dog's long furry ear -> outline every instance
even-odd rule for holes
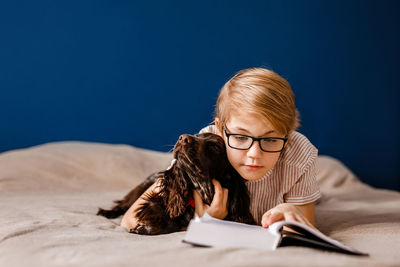
[[[169,182],[171,183],[170,184],[168,196],[168,203],[166,203],[167,211],[168,214],[170,218],[174,218],[179,216],[183,214],[185,212],[187,203],[186,202],[185,193],[188,194],[188,190],[189,190],[187,181],[185,180],[184,176],[178,175],[176,175],[174,180]]]
[[[186,205],[185,201],[180,193],[174,192],[170,192],[169,197],[169,202],[167,206],[167,212],[170,218],[174,218],[179,216],[184,213],[185,209],[186,209]]]

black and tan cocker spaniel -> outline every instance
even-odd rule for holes
[[[228,200],[228,216],[224,219],[233,221],[251,224],[256,224],[249,210],[250,202],[248,192],[243,179],[228,161],[224,141],[220,136],[210,133],[203,133],[194,135],[181,135],[174,148],[173,155],[176,161],[169,169],[153,174],[127,194],[122,200],[115,201],[115,206],[110,210],[99,209],[97,214],[110,218],[115,218],[125,213],[136,200],[154,183],[159,179],[159,187],[157,191],[145,196],[145,201],[135,212],[138,223],[135,228],[129,231],[133,233],[151,235],[162,234],[180,231],[187,227],[194,214],[193,190],[197,190],[205,204],[211,204],[214,194],[214,187],[211,180],[215,179],[219,181],[223,187],[229,189]]]

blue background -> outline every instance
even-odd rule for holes
[[[317,146],[320,152],[340,159],[365,182],[381,188],[400,189],[399,101],[400,97],[400,40],[399,1],[168,1],[0,1],[0,152],[54,141],[75,140],[129,144],[140,147],[168,152],[181,133],[194,133],[210,122],[219,89],[234,73],[243,68],[258,66],[272,68],[292,84],[302,121],[301,131]]]

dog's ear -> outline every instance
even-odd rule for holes
[[[185,200],[184,200],[181,192],[175,192],[171,191],[169,195],[169,200],[167,206],[167,212],[170,218],[174,218],[179,216],[184,213],[184,212],[186,208],[186,204]]]
[[[186,208],[186,204],[187,204],[185,200],[184,193],[188,191],[188,184],[183,175],[177,175],[171,182],[169,189],[168,199],[168,203],[166,203],[167,212],[170,218],[174,218],[179,216],[183,214],[185,212]]]

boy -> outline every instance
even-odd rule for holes
[[[240,71],[227,82],[220,91],[217,101],[215,113],[215,124],[204,128],[199,132],[212,132],[221,136],[225,141],[228,158],[232,165],[246,181],[251,201],[250,210],[257,224],[267,227],[274,222],[281,220],[292,220],[301,222],[314,227],[314,202],[321,196],[316,180],[316,167],[317,149],[310,143],[306,137],[295,131],[298,127],[298,113],[295,106],[294,95],[288,82],[283,78],[274,72],[263,68],[251,68]],[[197,191],[193,192],[195,203],[195,213],[201,217],[205,212],[216,218],[222,219],[227,216],[228,190],[224,188],[214,179],[215,194],[212,202],[209,206],[203,203]],[[129,229],[134,227],[136,223],[133,212],[143,199],[139,198],[125,214],[120,225]],[[156,183],[147,190],[156,190]]]

